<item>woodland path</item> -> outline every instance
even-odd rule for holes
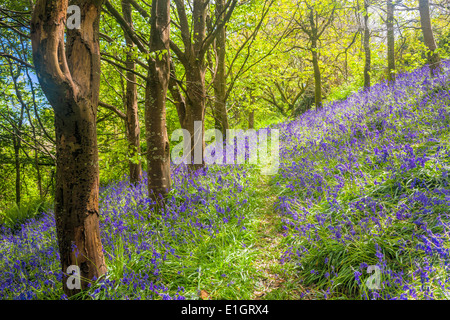
[[[255,265],[260,274],[256,282],[253,295],[253,299],[258,300],[270,299],[277,300],[300,299],[300,293],[304,290],[295,274],[295,270],[292,269],[293,265],[281,264],[281,258],[287,247],[282,227],[282,218],[274,209],[274,204],[277,200],[277,196],[270,184],[270,176],[261,176],[261,184],[256,195],[262,201],[257,213],[257,240],[255,246],[255,250],[257,251]]]

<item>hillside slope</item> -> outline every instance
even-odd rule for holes
[[[191,176],[183,167],[176,167],[173,172],[174,187],[166,207],[156,212],[150,211],[145,180],[135,187],[123,181],[113,183],[101,190],[101,235],[108,267],[108,276],[94,283],[82,298],[105,299],[249,299],[253,297],[262,262],[255,255],[265,249],[257,246],[268,242],[257,238],[262,212],[273,213],[268,205],[274,201],[274,210],[282,216],[284,239],[275,242],[288,248],[280,258],[283,266],[292,265],[304,290],[300,295],[306,298],[407,299],[448,299],[450,192],[448,171],[450,167],[450,82],[448,71],[430,81],[427,68],[398,76],[396,85],[377,84],[368,92],[360,92],[343,101],[333,103],[318,112],[309,111],[294,121],[277,125],[281,136],[281,169],[263,189],[259,169],[251,165],[229,166],[212,166]],[[64,299],[60,285],[61,275],[53,214],[49,212],[28,221],[17,230],[0,227],[0,299]],[[372,277],[368,272],[368,266],[376,270]]]
[[[296,263],[304,285],[309,286],[312,292],[320,297],[404,299],[448,298],[450,188],[449,184],[450,152],[450,85],[448,72],[430,80],[428,68],[422,68],[411,73],[399,75],[395,85],[377,84],[368,92],[360,92],[343,101],[334,103],[320,112],[304,114],[300,119],[277,126],[283,134],[281,171],[275,182],[280,195],[276,207],[283,216],[291,248],[285,252],[284,260]],[[370,276],[368,266],[377,270]]]

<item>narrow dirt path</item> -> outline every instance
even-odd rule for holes
[[[259,209],[258,230],[258,239],[255,245],[255,250],[257,250],[257,258],[255,265],[260,273],[255,286],[253,296],[254,300],[273,299],[275,300],[300,299],[300,293],[303,289],[293,271],[291,266],[282,265],[280,259],[283,253],[287,248],[284,241],[281,217],[274,210],[274,204],[277,198],[269,184],[270,177],[262,175],[260,191],[258,195],[261,200],[261,205]]]

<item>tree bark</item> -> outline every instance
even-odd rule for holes
[[[387,47],[388,53],[387,51],[388,69],[388,82],[395,82],[395,47],[394,24],[394,5],[392,0],[387,0],[387,17],[386,21],[387,31]]]
[[[10,73],[12,77],[17,98],[19,100],[21,107],[20,115],[18,120],[17,125],[14,129],[13,141],[15,164],[15,190],[16,202],[17,206],[20,206],[21,198],[21,180],[20,159],[21,137],[21,133],[26,105],[22,97],[20,89],[18,85],[17,80],[20,74],[20,69],[17,74],[14,74],[13,67],[9,63]]]
[[[197,64],[188,68],[186,75],[186,83],[187,95],[186,104],[187,110],[186,125],[185,129],[189,131],[191,138],[191,163],[190,168],[194,170],[204,167],[205,163],[203,158],[205,147],[205,128],[204,123],[206,99],[205,74],[206,71],[204,66]],[[201,132],[195,132],[195,122],[201,122]],[[198,157],[195,157],[196,150],[200,150],[201,152]]]
[[[214,79],[214,86],[215,98],[214,105],[216,121],[215,122],[215,128],[219,130],[224,134],[229,128],[226,103],[226,92],[227,88],[226,69],[226,28],[224,27],[217,33],[216,40],[216,62],[217,60],[216,73]],[[222,21],[224,13],[225,1],[223,0],[217,0],[215,9],[216,21]]]
[[[313,40],[312,44],[312,48],[313,68],[314,72],[315,92],[315,101],[316,109],[318,109],[322,108],[322,97],[321,78],[321,74],[319,64],[319,60],[317,50],[317,41]]]
[[[431,75],[434,76],[437,72],[441,70],[441,60],[438,52],[436,51],[437,47],[432,29],[430,15],[429,4],[429,0],[419,0],[419,7],[421,27],[423,32],[424,40],[425,44],[430,52],[427,52],[427,58],[430,70]]]
[[[149,68],[148,77],[146,88],[145,115],[147,144],[148,174],[148,185],[149,195],[155,200],[159,202],[165,198],[170,190],[171,186],[170,165],[170,153],[169,142],[166,125],[166,96],[169,85],[170,77],[170,49],[169,45],[170,29],[170,1],[164,0],[152,0],[151,26],[150,45],[150,52],[154,54],[154,58],[150,58],[148,64]]]
[[[99,228],[99,175],[96,120],[100,82],[99,24],[102,0],[77,0],[71,2],[81,8],[81,22],[80,29],[68,30],[65,36],[65,24],[68,4],[68,0],[38,0],[34,9],[31,22],[31,36],[34,62],[38,79],[45,94],[55,113],[56,148],[57,155],[55,202],[55,219],[62,271],[66,273],[69,266],[79,266],[81,279],[81,290],[87,288],[89,281],[104,274],[106,270]],[[64,292],[69,296],[76,294],[80,289],[69,289],[68,284],[68,275],[66,274],[62,278]]]
[[[317,43],[319,38],[318,33],[317,27],[314,20],[314,9],[311,8],[309,14],[309,19],[311,30],[311,34],[310,38],[311,42],[311,50],[313,66],[314,73],[315,91],[315,103],[316,109],[322,109],[322,97],[321,78],[321,74],[319,64],[318,49],[318,45]]]
[[[187,74],[186,95],[184,96],[181,92],[180,87],[177,82],[173,63],[172,62],[171,71],[171,76],[169,84],[169,88],[176,107],[181,127],[189,132],[191,149],[189,155],[185,155],[187,158],[189,170],[194,171],[204,166],[203,156],[205,147],[204,128],[204,117],[206,98],[202,99],[201,96],[206,97],[206,91],[204,81],[205,72],[203,69],[192,71],[191,69],[187,69]],[[194,156],[196,149],[201,151],[201,159],[199,163],[194,163]],[[201,132],[196,135],[195,128],[195,121],[201,121]],[[191,79],[196,79],[195,82],[191,82]],[[195,94],[200,91],[204,94]],[[199,75],[200,81],[195,75]]]
[[[15,162],[15,201],[18,207],[19,205],[20,207],[21,197],[21,182],[20,175],[21,177],[20,164],[20,153],[19,155],[20,149],[20,140],[18,137],[14,136],[13,137],[14,156]],[[17,130],[16,133],[17,135]]]
[[[253,110],[249,113],[248,124],[248,128],[250,129],[254,129],[254,115],[255,111]]]
[[[133,72],[127,71],[126,74],[127,81],[126,88],[125,102],[126,108],[126,122],[129,157],[133,160],[129,160],[130,182],[135,184],[141,180],[142,176],[142,167],[140,159],[137,159],[140,153],[140,129],[138,113],[138,102],[137,91],[136,76]],[[128,32],[124,32],[126,44],[129,49],[127,53],[126,61],[125,65],[128,70],[135,70],[135,63],[132,54],[132,50],[134,47],[134,43],[127,33]],[[122,0],[122,10],[124,19],[131,27],[133,26],[131,5],[128,0]]]
[[[193,43],[192,47],[193,53],[189,55],[189,63],[185,65],[186,73],[186,85],[187,97],[186,101],[187,113],[186,121],[187,127],[185,129],[189,131],[191,138],[191,162],[190,169],[195,170],[204,167],[205,133],[204,121],[206,102],[206,91],[205,80],[206,68],[204,56],[204,49],[203,47],[206,36],[206,20],[208,7],[206,0],[194,0],[193,7]],[[201,121],[201,133],[195,132],[195,122]],[[198,157],[195,157],[197,150],[201,150],[201,154],[197,153]]]
[[[370,33],[368,21],[369,21],[369,16],[368,11],[369,5],[367,0],[364,0],[364,41],[363,39],[364,45],[365,58],[364,75],[364,87],[367,91],[370,88],[371,84],[371,78],[370,74],[371,70],[371,60],[370,37]]]

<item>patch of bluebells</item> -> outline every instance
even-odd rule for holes
[[[450,233],[450,191],[448,173],[450,166],[450,150],[448,142],[450,135],[450,62],[446,61],[445,72],[430,80],[428,67],[399,75],[395,84],[379,83],[367,91],[357,92],[345,100],[331,103],[318,111],[308,111],[293,121],[275,126],[280,129],[281,155],[279,175],[276,179],[280,194],[273,208],[281,215],[286,235],[292,244],[282,256],[282,262],[295,261],[298,265],[303,283],[319,289],[325,297],[342,294],[365,299],[425,299],[448,298],[450,261],[448,246]],[[378,266],[381,271],[381,290],[370,290],[364,285],[369,276],[366,269],[370,265]]]
[[[179,264],[178,275],[183,276],[183,271],[192,266],[185,265],[182,247],[194,247],[200,245],[205,239],[216,236],[226,224],[233,224],[244,232],[245,206],[249,197],[248,191],[244,187],[247,182],[247,171],[243,166],[210,167],[190,174],[185,166],[174,167],[172,177],[174,186],[166,206],[155,212],[154,204],[148,197],[146,176],[137,186],[131,185],[126,180],[114,182],[100,189],[100,233],[108,269],[107,275],[95,283],[88,292],[88,296],[93,299],[185,299],[183,287],[169,288],[161,277],[162,266],[169,258]],[[32,219],[23,224],[18,232],[12,233],[8,228],[2,228],[0,235],[0,299],[67,299],[62,290],[60,265],[53,212],[44,213],[38,220]]]
[[[275,126],[280,132],[280,168],[277,184],[283,191],[274,206],[282,216],[285,236],[291,238],[293,243],[280,258],[283,263],[295,260],[305,272],[301,277],[306,282],[321,284],[323,298],[329,298],[343,290],[339,285],[348,284],[364,299],[433,299],[447,297],[450,287],[448,273],[450,269],[448,244],[450,225],[448,214],[450,195],[448,172],[450,153],[448,146],[450,119],[450,97],[448,72],[430,80],[427,67],[410,73],[398,75],[395,86],[381,83],[341,101],[330,104],[321,110],[307,112],[294,121]],[[184,288],[179,287],[175,294],[161,280],[161,267],[167,259],[177,260],[181,263],[177,274],[182,275],[187,266],[183,265],[183,255],[177,250],[189,242],[194,245],[219,233],[223,225],[231,223],[242,224],[245,218],[240,209],[246,206],[248,195],[245,189],[248,166],[228,165],[215,170],[207,169],[189,174],[184,166],[175,167],[173,173],[174,191],[169,198],[167,206],[157,213],[149,211],[153,204],[147,196],[146,178],[136,186],[130,186],[125,179],[102,188],[100,205],[101,221],[101,236],[108,265],[116,267],[88,293],[92,299],[184,299]],[[17,233],[3,227],[0,231],[0,299],[32,299],[41,298],[68,299],[61,291],[61,274],[53,214],[49,211],[37,220],[32,219],[23,224]],[[363,290],[369,264],[378,266],[382,273],[382,290]],[[361,258],[346,259],[351,262],[347,269],[337,263],[352,253],[345,249],[355,250],[362,244]],[[340,260],[327,256],[326,248],[334,248],[344,253]],[[395,253],[403,258],[412,257],[412,265],[397,263]],[[301,296],[310,297],[315,291],[306,290]],[[236,146],[235,151],[249,146],[247,141],[245,146]],[[127,287],[125,292],[115,288]]]

